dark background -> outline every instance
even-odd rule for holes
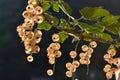
[[[51,36],[50,34],[54,33],[55,29],[52,30],[47,32],[43,31],[43,36],[42,41],[40,44],[41,48],[41,52],[39,54],[35,55],[34,56],[34,60],[32,63],[28,63],[26,59],[27,56],[24,51],[24,47],[21,43],[16,31],[16,27],[22,23],[23,21],[22,12],[24,11],[27,4],[27,0],[0,0],[0,80],[54,80],[72,80],[66,77],[65,76],[66,67],[65,69],[65,63],[71,60],[68,55],[70,50],[74,49],[75,44],[70,44],[71,42],[71,38],[66,41],[65,44],[63,44],[61,49],[63,53],[63,56],[59,59],[56,61],[58,62],[56,65],[56,73],[55,77],[49,77],[46,75],[46,71],[48,68],[52,68],[52,66],[48,64],[48,59],[46,55],[46,49],[51,42]],[[77,69],[75,77],[78,78],[80,79],[78,80],[106,80],[105,75],[104,71],[103,73],[103,68],[106,62],[103,60],[103,56],[106,52],[106,48],[107,49],[109,45],[103,44],[98,43],[98,48],[95,49],[93,55],[91,59],[90,70],[89,74],[87,76],[86,73],[86,66],[82,65]],[[73,12],[73,16],[77,17],[76,18],[80,16],[79,13],[79,9],[80,9],[87,6],[95,7],[98,6],[102,6],[107,9],[113,14],[118,15],[120,14],[120,0],[65,0],[72,6]],[[83,44],[87,44],[83,41],[82,41],[79,46],[79,47]],[[114,78],[114,76],[112,80],[116,80]],[[80,50],[77,51],[80,52]]]

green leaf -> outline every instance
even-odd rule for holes
[[[80,23],[80,24],[84,30],[85,31],[89,33],[97,34],[103,32],[105,30],[103,28],[99,27],[96,25],[88,25],[85,23]]]
[[[104,33],[98,34],[101,36],[99,37],[107,41],[113,41],[113,40],[110,34]]]
[[[63,31],[59,32],[58,34],[60,38],[59,42],[63,43],[68,37],[69,37],[67,33]]]
[[[69,4],[64,2],[63,5],[67,13],[70,15],[72,14],[72,10]]]
[[[42,7],[44,11],[47,11],[50,7],[50,6],[49,2],[42,2],[41,5],[42,3]]]
[[[120,23],[118,21],[118,23],[110,25],[111,26],[105,26],[106,30],[108,30],[108,31],[113,33],[114,34],[120,34]]]
[[[52,3],[52,7],[53,11],[58,12],[59,12],[59,5],[58,1],[53,1]]]
[[[106,23],[106,26],[109,26],[113,24],[116,24],[120,18],[120,16],[119,16],[107,15],[109,16],[105,16],[102,20],[102,22]]]
[[[66,25],[66,20],[62,18],[60,20],[60,26],[63,27]]]
[[[72,9],[69,4],[65,2],[62,0],[58,0],[59,2],[59,6],[66,15],[70,16],[72,13]]]
[[[52,21],[50,22],[57,25],[59,22],[58,18],[57,18],[53,16],[52,15],[51,13],[47,12],[46,11],[45,16],[48,17],[46,18],[50,20],[48,21]]]
[[[41,22],[43,23],[38,24],[38,27],[37,28],[41,30],[46,30],[46,31],[50,30],[52,26],[47,22],[45,21]]]
[[[86,19],[90,20],[95,21],[102,17],[110,14],[107,10],[102,8],[103,7],[96,7],[94,8],[90,7],[86,7],[82,9],[81,8],[80,12],[82,16]]]
[[[81,34],[88,37],[92,37],[92,35],[86,32],[84,32]],[[87,38],[86,40],[86,38],[83,40],[90,41],[92,40]]]

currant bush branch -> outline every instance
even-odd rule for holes
[[[43,15],[46,21],[51,25],[53,26],[51,27],[54,27],[59,30],[64,31],[68,33],[68,35],[77,37],[78,38],[82,40],[86,39],[90,39],[90,40],[99,42],[103,43],[116,45],[118,43],[114,41],[109,41],[103,40],[105,39],[91,37],[82,35],[83,34],[79,34],[75,32],[68,29],[64,29],[64,28],[57,25],[53,23],[47,18],[45,14],[47,13],[43,13]]]

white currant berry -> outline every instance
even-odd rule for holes
[[[59,41],[60,38],[58,34],[53,34],[52,37],[52,39],[54,42]]]
[[[48,69],[47,72],[48,75],[51,76],[53,75],[53,70],[52,69]]]
[[[66,74],[66,76],[70,78],[71,76],[72,78],[72,72],[71,71],[67,71]]]
[[[110,49],[109,51],[108,49],[108,54],[112,55],[110,56],[115,56],[116,54],[116,50],[114,49]]]
[[[97,47],[97,43],[95,41],[91,41],[93,42],[90,42],[90,46],[93,48],[96,48]]]
[[[69,54],[71,58],[75,58],[77,55],[76,51],[71,51]]]
[[[82,48],[82,51],[87,51],[88,50],[88,46],[86,45],[84,45],[80,48]]]
[[[32,62],[33,60],[33,56],[29,55],[27,58],[27,60],[28,62]]]

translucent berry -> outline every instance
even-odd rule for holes
[[[72,76],[72,72],[71,71],[67,71],[66,74],[67,77],[71,78]]]
[[[114,49],[110,49],[109,51],[108,49],[108,54],[112,55],[110,56],[115,56],[116,54],[116,50]]]
[[[32,46],[32,53],[38,53],[40,51],[40,47],[36,45],[34,46]]]
[[[87,54],[85,53],[80,53],[79,56],[81,59],[85,59]]]
[[[35,19],[36,23],[42,23],[43,21],[43,17],[41,16],[36,16]]]
[[[53,34],[52,37],[52,39],[54,42],[59,41],[59,35],[57,34]]]
[[[106,78],[109,79],[111,79],[113,75],[113,73],[111,72],[107,72],[106,74]]]
[[[32,62],[33,60],[33,58],[30,54],[27,58],[28,63],[29,62]]]
[[[77,55],[76,51],[71,51],[69,54],[71,58],[75,58]]]
[[[93,48],[96,48],[97,47],[97,43],[95,41],[91,41],[93,42],[90,42],[90,46]]]
[[[87,54],[91,55],[93,52],[93,48],[89,47],[87,51]]]
[[[88,46],[86,45],[84,45],[80,48],[82,48],[82,51],[87,51],[88,50]]]
[[[53,70],[52,69],[48,69],[47,72],[48,75],[51,76],[53,75]]]
[[[108,64],[104,67],[103,71],[104,69],[104,72],[109,72],[111,68],[112,67]]]
[[[40,15],[38,14],[42,14],[43,10],[42,7],[38,6],[36,7],[35,8],[35,14]]]
[[[68,62],[67,64],[66,62],[66,67],[69,71],[73,71],[74,69],[73,65],[71,64],[73,63]]]
[[[80,64],[79,61],[76,60],[72,62],[72,64],[74,68],[78,68]]]
[[[33,5],[28,5],[26,8],[27,11],[33,11],[33,7],[34,9]]]
[[[55,57],[57,58],[61,57],[62,54],[61,51],[57,50],[55,52]]]

